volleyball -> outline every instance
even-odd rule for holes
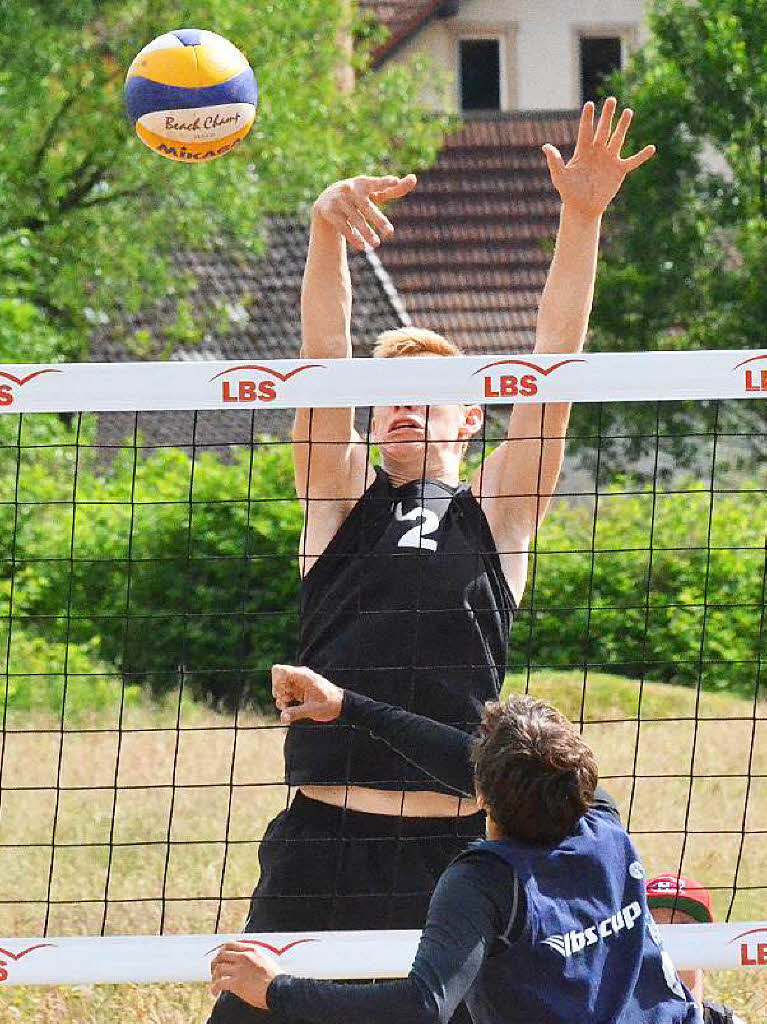
[[[257,87],[254,74],[245,56],[229,41],[213,32],[194,29],[179,29],[162,34],[145,46],[134,59],[126,75],[125,96],[127,112],[139,138],[153,151],[169,159],[186,163],[206,162],[224,155],[239,144],[253,126],[257,107]]]

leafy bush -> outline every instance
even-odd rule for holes
[[[7,619],[0,633],[0,717],[5,712],[53,712],[57,717],[65,713],[68,720],[72,717],[119,706],[122,682],[113,668],[99,661],[97,654],[98,637],[85,644],[72,643],[66,644],[31,634],[15,624],[8,637]],[[138,687],[127,687],[124,698],[127,703],[134,703],[140,695]],[[5,596],[7,600],[9,586],[5,583]]]
[[[177,686],[180,678],[191,695],[230,702],[240,698],[263,702],[269,693],[267,670],[273,662],[295,656],[298,575],[296,558],[302,513],[293,495],[292,465],[287,445],[256,445],[252,459],[246,451],[227,464],[207,453],[195,461],[179,449],[167,449],[137,462],[134,476],[131,452],[124,452],[106,474],[78,464],[76,515],[73,529],[72,502],[75,469],[73,452],[52,449],[37,453],[20,472],[15,556],[18,568],[13,614],[42,636],[86,645],[96,641],[99,657],[118,666],[131,682],[140,682],[158,696]],[[3,507],[3,544],[11,544],[13,509]],[[33,495],[35,505],[22,504]]]
[[[62,345],[61,338],[46,322],[40,311],[31,303],[16,297],[0,296],[0,364],[23,362],[48,364],[60,362],[73,354]],[[20,416],[6,412],[0,418],[0,474],[17,453],[11,449],[21,440],[24,445],[73,442],[76,429],[71,416],[54,414],[37,414],[25,417],[20,431]],[[88,420],[87,433],[92,432],[92,422]],[[81,441],[86,439],[81,426]],[[8,240],[0,238],[0,246]],[[5,257],[12,247],[6,247]],[[7,379],[0,382],[7,385]]]
[[[599,497],[595,521],[592,507],[556,501],[539,535],[528,578],[528,590],[511,638],[511,667],[533,666],[567,668],[589,665],[595,670],[753,694],[763,634],[765,559],[765,514],[763,490],[743,486],[738,492],[710,494],[706,486],[690,481],[662,494],[639,490],[625,481]]]

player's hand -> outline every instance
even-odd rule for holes
[[[583,108],[575,151],[567,165],[557,148],[549,144],[543,146],[552,181],[564,204],[592,217],[600,216],[618,192],[626,176],[650,159],[656,152],[655,146],[649,145],[634,156],[625,159],[620,156],[633,115],[631,108],[624,109],[613,132],[613,119],[616,109],[616,98],[610,97],[605,102],[595,131],[594,128],[594,104],[588,101]]]
[[[212,993],[215,997],[226,991],[231,992],[250,1005],[260,1009],[267,1009],[266,994],[272,979],[285,972],[280,971],[272,957],[261,950],[254,949],[252,945],[239,942],[226,942],[211,961]]]
[[[313,207],[313,214],[326,220],[352,245],[362,251],[366,245],[376,247],[393,234],[394,229],[390,221],[378,208],[378,204],[394,199],[402,198],[415,188],[417,180],[413,173],[401,178],[395,176],[373,177],[364,175],[339,181],[327,187],[316,200]]]
[[[334,721],[341,713],[344,691],[317,673],[306,667],[297,667],[277,664],[272,667],[272,690],[276,705],[281,714],[281,723],[288,724],[303,719],[310,719],[320,723]]]

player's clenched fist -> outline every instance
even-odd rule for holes
[[[347,241],[362,251],[366,244],[375,247],[392,235],[394,230],[392,224],[378,208],[377,204],[404,197],[416,187],[417,179],[413,173],[402,178],[395,176],[373,177],[364,175],[342,180],[327,187],[316,200],[313,207],[313,216],[322,218],[334,227]]]
[[[333,722],[341,713],[344,691],[317,673],[306,667],[297,667],[277,664],[272,667],[272,688],[276,706],[281,713],[281,723],[288,724],[303,719],[311,719],[318,722]]]

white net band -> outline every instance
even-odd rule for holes
[[[382,931],[283,933],[228,935],[86,937],[0,939],[0,977],[5,985],[194,982],[210,980],[210,960],[225,941],[244,941],[266,950],[279,959],[281,969],[295,976],[328,979],[363,980],[401,977],[408,975],[421,933],[411,930]],[[767,922],[750,923],[669,925],[659,926],[665,946],[679,970],[696,968],[715,969],[767,967]]]
[[[767,398],[767,352],[744,351],[658,352],[619,354],[473,356],[461,358],[419,357],[416,370],[412,358],[379,359],[372,374],[368,359],[183,362],[106,364],[8,365],[0,367],[0,412],[36,412],[186,410],[366,406],[370,405],[476,403],[504,404],[573,401],[577,402]]]

